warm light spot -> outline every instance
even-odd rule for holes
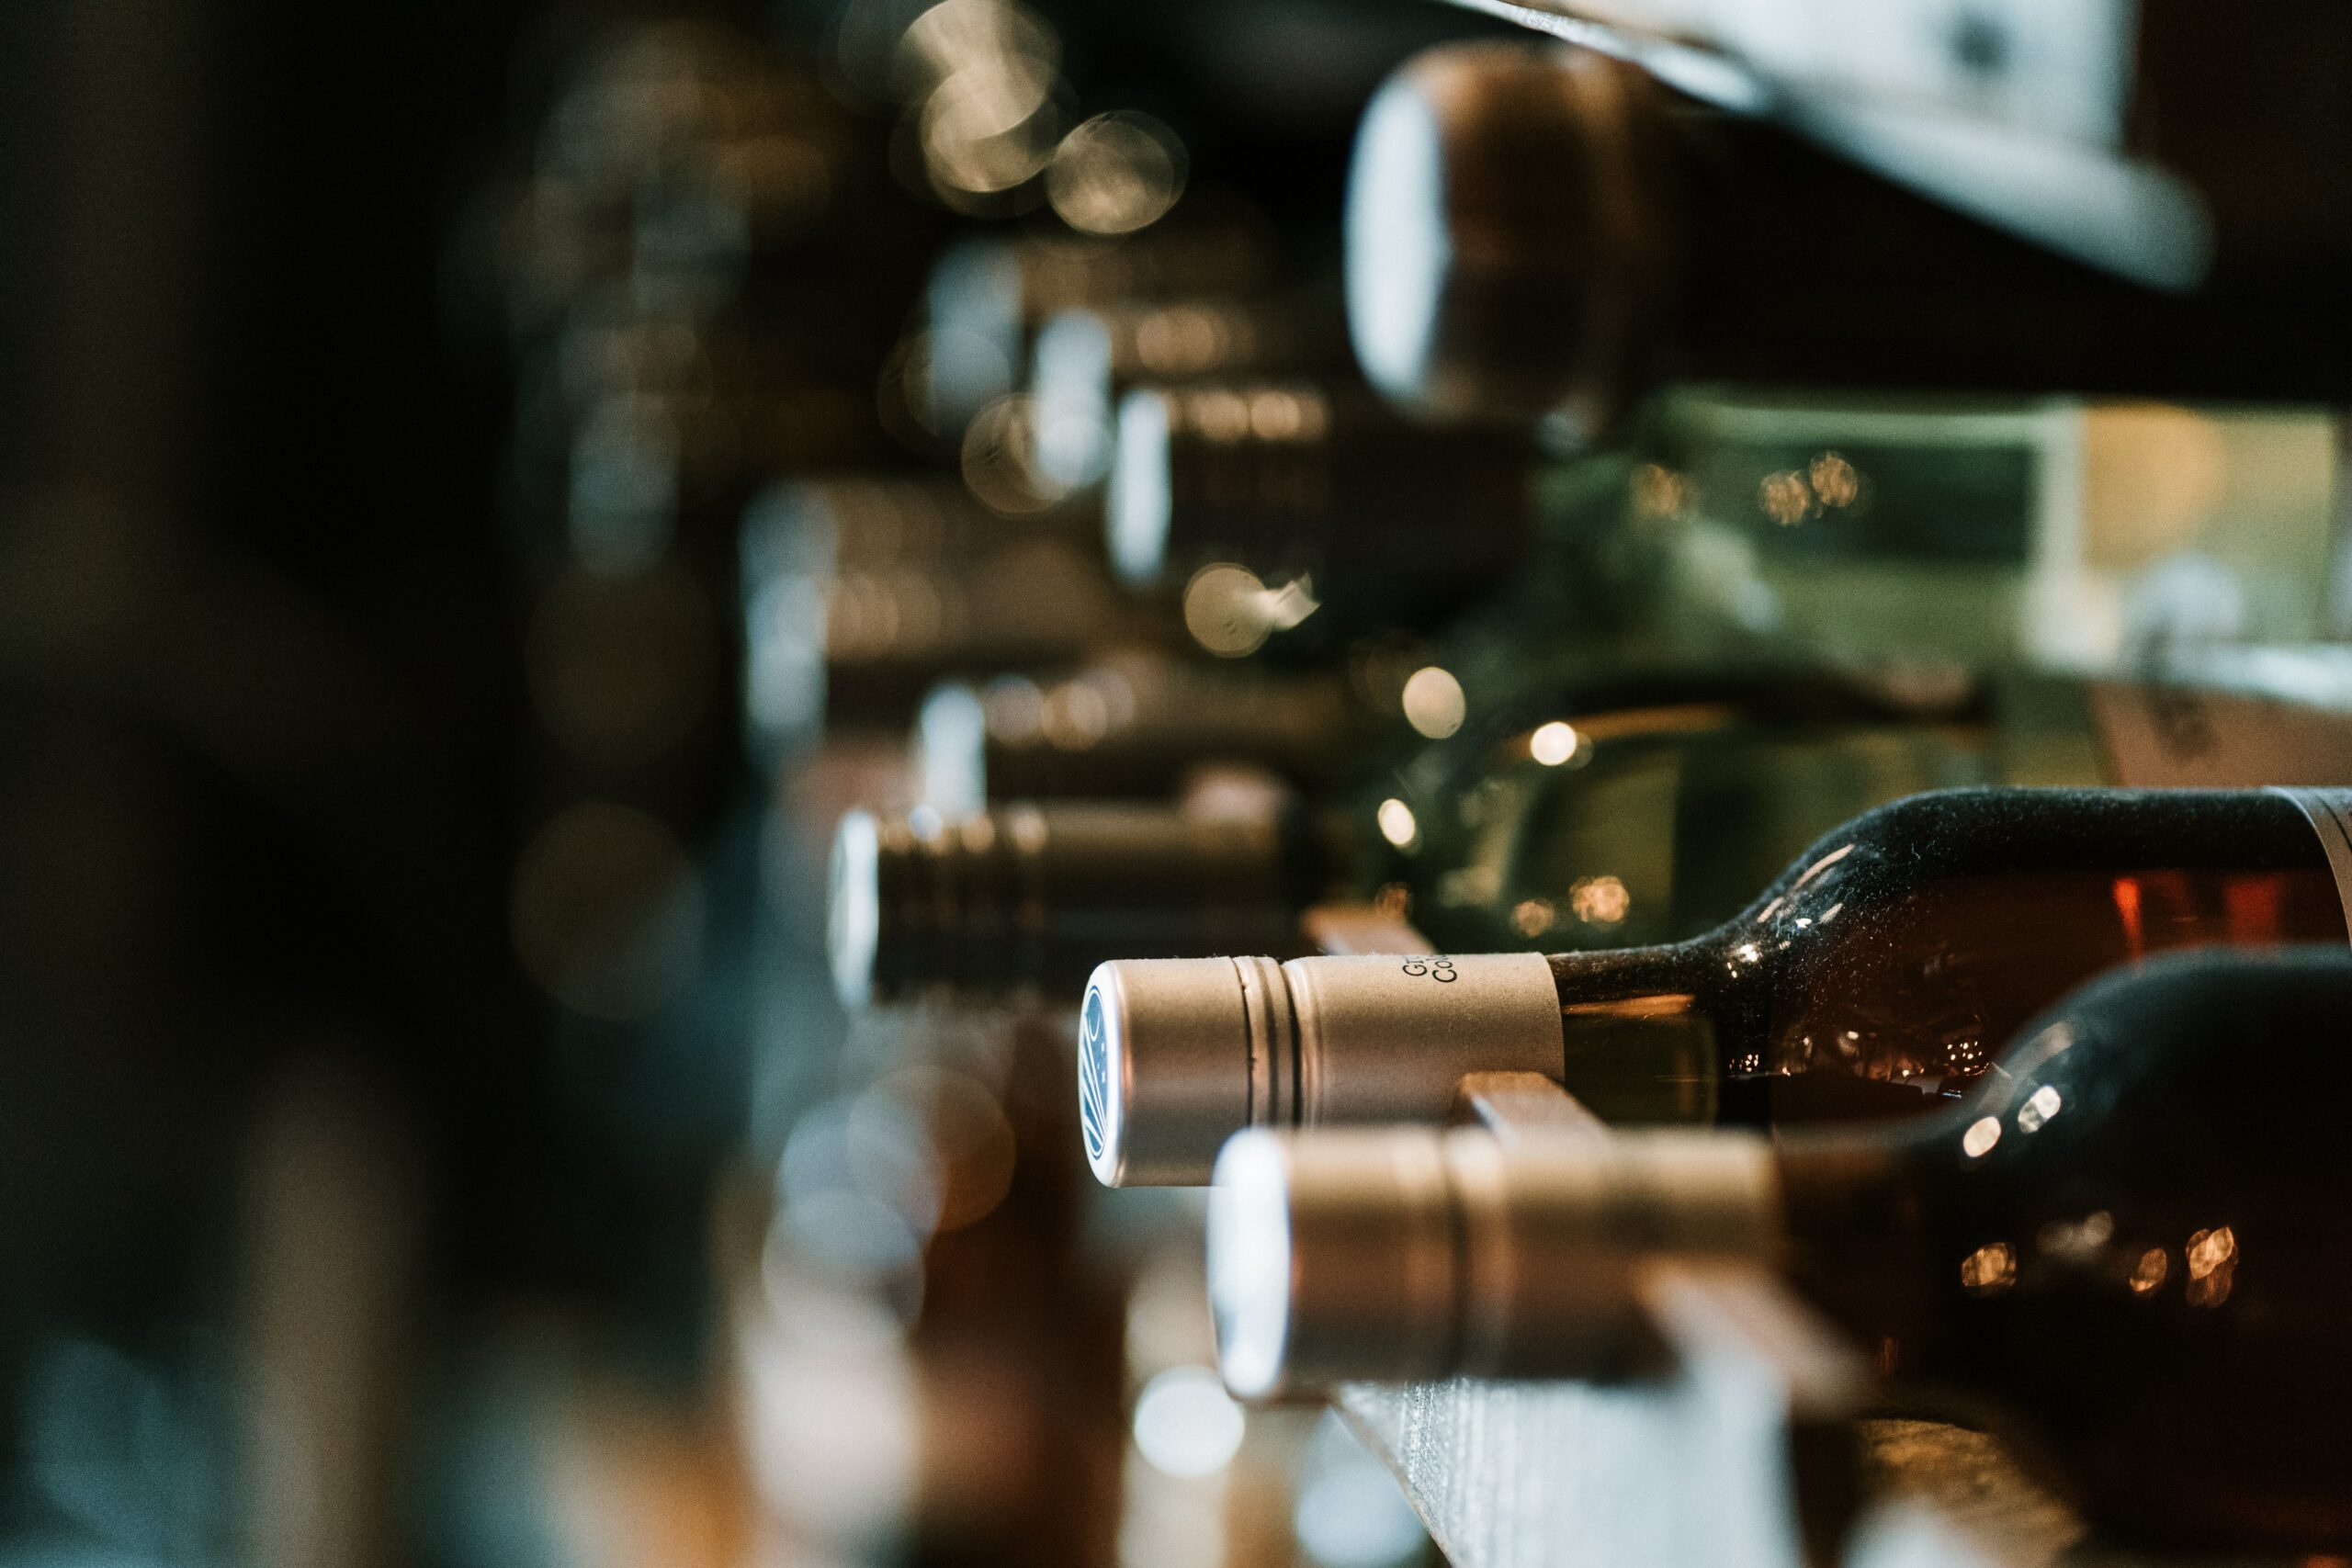
[[[2117,878],[2112,886],[2113,900],[2124,931],[2129,950],[2135,959],[2145,955],[2142,911],[2142,889],[2136,878]]]
[[[1042,729],[1046,704],[1043,692],[1034,681],[1014,674],[992,680],[985,690],[981,701],[986,730],[989,736],[1007,743],[1019,744],[1035,739]]]
[[[1224,658],[1240,658],[1257,650],[1273,632],[1295,626],[1319,609],[1309,581],[1304,577],[1277,588],[1269,588],[1256,574],[1238,565],[1220,563],[1202,568],[1188,583],[1182,598],[1182,615],[1188,631],[1205,650]]]
[[[2029,1134],[2037,1132],[2059,1112],[2063,1104],[2060,1093],[2054,1086],[2045,1085],[2037,1090],[2018,1111],[2016,1121],[2020,1131]]]
[[[1184,186],[1187,160],[1182,143],[1169,128],[1150,117],[1132,111],[1115,111],[1089,118],[1062,139],[1045,172],[1048,197],[1057,214],[1080,231],[1104,235],[1127,234],[1155,222],[1173,206]]]
[[[1432,739],[1449,738],[1460,729],[1466,715],[1466,699],[1459,681],[1449,671],[1434,665],[1418,671],[1406,682],[1402,694],[1402,708],[1408,722],[1419,734]]]
[[[1225,445],[1246,439],[1251,432],[1250,402],[1240,393],[1222,389],[1204,390],[1187,400],[1186,412],[1194,429],[1206,439]]]
[[[2217,1229],[2198,1231],[2190,1238],[2185,1253],[2191,1279],[2203,1279],[2236,1257],[2236,1246],[2233,1231],[2227,1225]]]
[[[1550,929],[1556,919],[1555,908],[1547,899],[1531,898],[1518,903],[1512,913],[1513,925],[1522,936],[1532,938]]]
[[[1817,511],[1815,496],[1804,476],[1792,469],[1769,474],[1758,485],[1758,505],[1766,515],[1781,526],[1792,526],[1804,521]]]
[[[2233,1231],[2226,1226],[2193,1233],[2185,1250],[2189,1277],[2185,1293],[2190,1306],[2217,1307],[2229,1298],[2233,1286],[2237,1247]]]
[[[1825,507],[1843,508],[1852,504],[1860,497],[1860,477],[1850,462],[1836,451],[1826,451],[1815,457],[1806,473],[1813,491]]]
[[[1392,797],[1383,801],[1377,809],[1376,819],[1380,832],[1390,844],[1400,849],[1409,848],[1418,839],[1418,825],[1413,812],[1402,800]]]
[[[1102,739],[1111,727],[1111,706],[1102,690],[1083,681],[1068,682],[1057,687],[1044,702],[1041,728],[1046,743],[1059,750],[1075,750],[1089,748]]]
[[[1603,875],[1577,879],[1571,886],[1571,908],[1578,919],[1588,924],[1611,925],[1623,922],[1630,908],[1630,895],[1621,879],[1614,875]]]
[[[1319,435],[1329,421],[1319,400],[1307,395],[1279,389],[1269,389],[1254,393],[1250,401],[1252,432],[1261,439],[1268,442],[1311,439]]]
[[[1410,887],[1402,883],[1388,883],[1378,889],[1372,900],[1373,908],[1383,916],[1400,920],[1409,918],[1412,902]]]
[[[2002,1134],[2002,1124],[1996,1117],[1985,1116],[1972,1123],[1963,1134],[1962,1145],[1964,1154],[1972,1158],[1981,1157],[1997,1145]]]
[[[1814,863],[1801,874],[1792,890],[1802,887],[1813,881],[1815,877],[1849,856],[1856,847],[1855,843],[1849,841]]]
[[[1973,1293],[1988,1294],[2005,1291],[2014,1284],[2017,1272],[2015,1249],[2007,1242],[1995,1242],[1980,1247],[1962,1260],[1960,1272],[1962,1287]]]
[[[1025,515],[1044,511],[1060,499],[1066,491],[1042,470],[1037,460],[1037,423],[1035,400],[1023,394],[995,398],[979,411],[965,432],[960,457],[961,475],[973,496],[990,510],[1003,515]]]
[[[1637,513],[1645,518],[1663,519],[1677,515],[1688,505],[1690,495],[1690,482],[1680,474],[1657,463],[1647,463],[1636,470],[1631,484],[1631,496]]]
[[[1136,324],[1134,348],[1143,367],[1153,378],[1202,375],[1235,352],[1232,340],[1247,335],[1238,323],[1223,319],[1207,308],[1178,305],[1154,310]]]
[[[2129,1286],[2134,1294],[2147,1295],[2159,1289],[2168,1277],[2169,1268],[2168,1255],[2162,1248],[2149,1248],[2140,1256],[2129,1279]]]
[[[1579,746],[1579,738],[1573,727],[1564,721],[1553,721],[1537,728],[1529,738],[1530,753],[1534,761],[1545,766],[1560,766],[1575,755]]]

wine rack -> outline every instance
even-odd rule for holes
[[[0,1562],[461,1568],[2352,1568],[2352,4],[2337,0],[434,0],[368,16],[266,0],[17,0],[0,10]]]

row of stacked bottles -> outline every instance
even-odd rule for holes
[[[826,873],[827,962],[853,1030],[1005,1034],[1009,1062],[1077,1099],[1012,1130],[1016,1168],[1086,1161],[1112,1193],[1027,1278],[1060,1329],[1053,1375],[1076,1366],[1107,1243],[1193,1254],[1202,1208],[1150,1209],[1144,1190],[1207,1183],[1207,1280],[1225,1386],[1252,1404],[1230,1441],[1354,1379],[1623,1377],[1656,1359],[1634,1282],[1658,1258],[1760,1267],[1871,1349],[1890,1394],[2018,1437],[2093,1529],[2121,1543],[2312,1551],[2342,1546],[2352,1506],[2324,1430],[2342,1361],[2320,1345],[2345,1247],[2322,1216],[2326,1139],[2250,1089],[2245,1051],[2295,1081],[2326,1077],[2322,1018],[2346,987],[2348,797],[2336,531],[2345,305],[2317,256],[2339,254],[2345,193],[2282,130],[2326,109],[2282,96],[2238,150],[2303,195],[2280,208],[2228,185],[2195,109],[2150,120],[2145,148],[2201,197],[2201,263],[2167,285],[2014,214],[1925,194],[1767,118],[1698,107],[1622,59],[1517,40],[1446,44],[1403,63],[1365,107],[1350,173],[1339,277],[1286,256],[1253,271],[1260,236],[1184,206],[1080,265],[1037,236],[996,243],[1005,393],[969,417],[948,479],[795,483],[753,509],[742,557],[753,733],[791,770],[837,762],[848,726],[891,729],[882,772],[797,813],[840,819]],[[1534,1075],[1611,1123],[1722,1129],[1589,1136],[1461,1128],[1492,1074]],[[1154,1379],[1134,1408],[1121,1560],[1139,1562],[1137,1493],[1181,1386]],[[932,275],[930,341],[963,336],[983,243],[967,242]],[[2149,105],[2172,104],[2188,25],[2148,17],[2136,63]],[[972,1234],[926,1210],[939,1263],[1037,1201],[1018,1185]],[[1230,1408],[1197,1369],[1190,1435],[1212,1452]],[[1088,1405],[1040,1377],[1069,1432]],[[2280,1261],[2258,1288],[2239,1268],[2258,1246]],[[903,553],[910,514],[939,546]]]
[[[1159,117],[1114,102],[1080,109],[1046,18],[1013,5],[854,7],[836,26],[760,31],[659,16],[562,38],[556,88],[514,176],[480,203],[479,237],[520,372],[510,490],[535,734],[510,909],[518,957],[552,1008],[557,1122],[540,1180],[571,1183],[534,1299],[568,1303],[557,1353],[539,1317],[509,1330],[490,1364],[526,1364],[522,1425],[573,1458],[503,1506],[534,1533],[714,1561],[1182,1563],[1416,1561],[1428,1548],[1408,1505],[1355,1440],[1306,1410],[1245,1421],[1216,1379],[1195,1214],[1105,1212],[1080,1155],[1068,1017],[1027,1002],[869,1011],[843,1007],[832,973],[824,892],[836,822],[858,811],[896,821],[947,786],[945,744],[917,760],[906,732],[958,722],[940,682],[1020,671],[1078,695],[1036,694],[1041,736],[1105,735],[1114,690],[1157,705],[1118,792],[1149,801],[1196,719],[1217,754],[1230,722],[1197,701],[1259,692],[1213,671],[1174,607],[1120,580],[1101,540],[1113,424],[1131,383],[1250,367],[1318,373],[1347,359],[1336,299],[1293,257],[1295,228],[1244,193],[1189,179],[1185,141]],[[1316,678],[1296,691],[1269,683],[1249,737],[1354,721]],[[476,1396],[492,1427],[515,1423],[511,1389]]]
[[[493,571],[418,568],[383,593],[405,663],[460,671],[462,720],[410,713],[294,606],[227,592],[107,671],[105,724],[40,688],[28,717],[9,1016],[98,1063],[26,1077],[25,1354],[0,1361],[0,1560],[1382,1568],[1521,1568],[1589,1554],[1500,1522],[1510,1554],[1468,1550],[1414,1469],[1555,1476],[1577,1454],[1389,1443],[1335,1391],[1469,1379],[1653,1390],[1672,1371],[1650,1294],[1662,1267],[1737,1271],[1869,1360],[1871,1404],[2010,1442],[2099,1551],[2352,1551],[2335,1312],[2347,1281],[2331,1037],[2352,1001],[2352,586],[2341,539],[2352,240],[2351,25],[2324,0],[2263,0],[2284,47],[2190,6],[1899,7],[1930,42],[1700,6],[1539,6],[1570,45],[1423,0],[1114,7],[1001,0],[686,5],[556,6],[520,35],[506,142],[455,210],[439,266],[452,333],[503,367]],[[167,773],[199,856],[148,877],[135,794]],[[162,891],[79,903],[46,887]]]

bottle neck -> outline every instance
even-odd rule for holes
[[[1710,1122],[1722,1118],[1724,1041],[1736,1037],[1726,1008],[1737,1001],[1722,983],[1724,971],[1707,939],[1667,945],[1549,956],[1561,1010],[1565,1087],[1597,1113],[1611,1121]]]
[[[1937,1330],[1926,1195],[1908,1157],[1912,1141],[1880,1131],[1808,1131],[1781,1134],[1775,1145],[1783,1231],[1782,1269],[1797,1292],[1864,1348],[1880,1372],[1889,1375],[1932,1375],[1948,1338]]]

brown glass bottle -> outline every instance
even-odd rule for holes
[[[1297,911],[1309,901],[1324,873],[1312,841],[1278,817],[1221,817],[1166,807],[1108,801],[1015,806],[948,823],[933,811],[886,822],[860,809],[842,818],[835,836],[828,886],[829,953],[838,996],[852,1008],[933,993],[974,998],[1038,992],[1067,998],[1109,950],[1196,955],[1243,948],[1298,951]]]
[[[1749,1123],[1905,1110],[1959,1095],[2025,1022],[2087,976],[2176,947],[2346,940],[2345,904],[2319,833],[2292,798],[2266,791],[1960,790],[1915,796],[1871,812],[1815,847],[1743,915],[1698,942],[1664,947],[1552,957],[1566,1033],[1626,1012],[1685,1010],[1706,1022],[1721,1077],[1716,1116]]]
[[[2352,1011],[2352,954],[2338,946],[2181,953],[2101,978],[2038,1019],[1962,1104],[1909,1123],[1756,1134],[1525,1132],[1506,1144],[1481,1131],[1371,1129],[1237,1138],[1218,1166],[1208,1241],[1222,1361],[1235,1387],[1255,1393],[1340,1378],[1589,1377],[1656,1364],[1637,1281],[1659,1256],[1736,1261],[1773,1272],[1871,1354],[1897,1407],[1980,1417],[2038,1445],[2108,1536],[2161,1544],[2338,1550],[2352,1535],[2352,1443],[2340,1416],[2352,1392],[2340,1307],[2352,1287],[2352,1213],[2335,1200],[2348,1175],[2341,1111],[2352,1082],[2342,1022]]]
[[[1336,298],[1313,297],[1215,297],[1178,301],[1118,301],[1071,309],[1048,320],[1036,333],[1029,380],[1038,419],[1036,466],[1049,482],[1074,491],[1092,487],[1105,477],[1112,423],[1124,398],[1136,388],[1246,378],[1300,377],[1325,379],[1354,374],[1343,317]]]
[[[830,728],[900,726],[911,720],[930,686],[953,674],[1067,664],[1093,649],[1125,638],[1140,642],[1166,635],[1153,618],[1125,601],[1092,555],[1050,522],[1015,523],[989,514],[952,482],[879,478],[783,483],[754,503],[742,529],[741,578],[745,645],[745,708],[752,751],[763,763],[793,751]]]
[[[1464,1072],[1541,1071],[1612,1118],[1772,1123],[1921,1112],[1964,1092],[2028,1021],[2086,977],[2171,948],[2347,941],[2344,898],[2314,813],[2340,838],[2340,796],[2262,791],[1960,789],[1915,795],[1860,816],[1809,849],[1750,908],[1702,937],[1668,945],[1571,953],[1123,963],[1098,969],[1086,999],[1080,1087],[1097,1104],[1088,1140],[1104,1181],[1198,1181],[1222,1138],[1244,1126],[1442,1120]]]
[[[1070,799],[1162,799],[1182,792],[1188,775],[1204,764],[1243,763],[1298,787],[1327,790],[1363,773],[1368,760],[1399,753],[1410,733],[1401,715],[1379,709],[1337,671],[1269,671],[1202,663],[1141,650],[1103,659],[1051,679],[1003,674],[984,683],[944,682],[926,697],[916,722],[914,748],[923,802],[950,817],[970,815],[995,802]]]
[[[1854,389],[2086,392],[2333,400],[2345,389],[2348,318],[2318,257],[2341,254],[2342,185],[2303,207],[2290,235],[2228,207],[2209,276],[2180,293],[2145,287],[2018,238],[1824,152],[1767,120],[1690,108],[1635,66],[1592,53],[1493,43],[1436,49],[1408,63],[1372,103],[1357,144],[1348,217],[1350,313],[1360,361],[1382,389],[1444,413],[1560,413],[1588,434],[1605,432],[1644,391],[1669,379]]]
[[[1786,1269],[1798,1291],[1862,1341],[1900,1384],[1984,1401],[2030,1418],[2030,1432],[2079,1477],[2094,1514],[2112,1533],[2165,1544],[2267,1544],[2333,1551],[2352,1540],[2352,1447],[2341,1414],[2352,1398],[2352,1361],[2341,1337],[2342,1303],[2352,1295],[2352,1214],[2337,1200],[2347,1177],[2341,1108],[2352,1085],[2343,1025],[2352,1015],[2352,959],[2339,946],[2267,956],[2196,954],[2101,980],[2039,1023],[1962,1108],[1906,1130],[1786,1134],[1775,1151]]]
[[[1329,636],[1335,622],[1377,627],[1439,625],[1525,560],[1538,536],[1537,449],[1523,431],[1504,427],[1433,428],[1403,418],[1355,382],[1227,381],[1137,389],[1120,403],[1103,510],[1112,568],[1129,585],[1180,584],[1202,566],[1235,562],[1272,582],[1305,577],[1323,607],[1303,629]]]

